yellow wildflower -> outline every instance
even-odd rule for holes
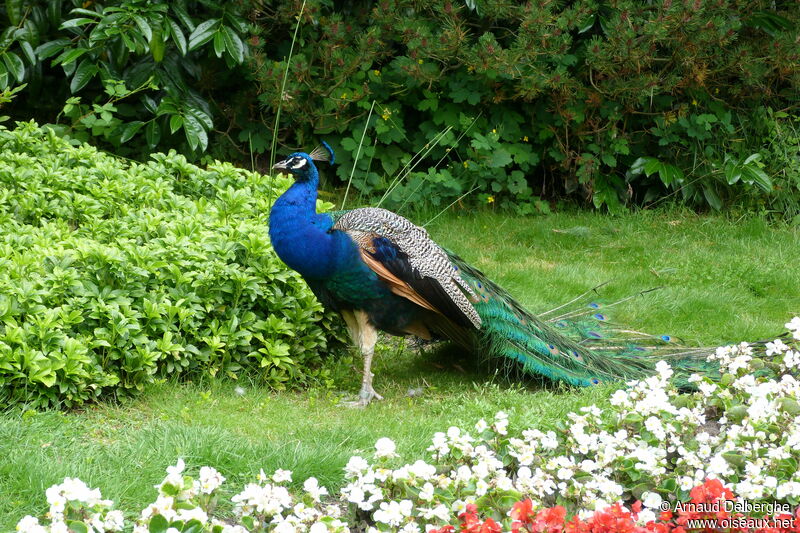
[[[377,70],[373,70],[373,72],[376,76],[380,76],[381,75],[381,71],[376,69]]]
[[[497,132],[496,128],[495,130],[494,128],[492,131],[493,134],[496,134]]]
[[[692,101],[692,105],[695,106],[697,106],[698,105],[698,101],[697,103],[696,99],[693,99]]]
[[[494,203],[495,199],[494,196],[491,195],[487,197],[487,203],[489,204]]]
[[[524,142],[528,142],[529,138],[528,140],[528,136],[524,136],[523,139]]]
[[[418,64],[423,64],[424,60],[423,62],[423,59],[419,59],[418,62]]]
[[[468,161],[464,161],[463,164],[464,168],[468,168]]]

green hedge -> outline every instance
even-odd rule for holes
[[[339,165],[327,186],[343,186],[353,173],[353,185],[373,203],[388,190],[388,208],[425,203],[445,205],[465,194],[468,201],[515,207],[518,213],[546,212],[557,199],[568,198],[614,212],[629,204],[645,205],[676,198],[696,207],[717,209],[736,204],[758,212],[800,216],[800,133],[800,11],[795,0],[572,0],[564,2],[489,0],[392,0],[345,2],[326,0],[243,0],[235,2],[111,0],[87,5],[80,0],[10,0],[0,5],[0,87],[28,84],[3,111],[14,119],[55,123],[58,133],[113,149],[117,153],[146,160],[151,150],[175,148],[195,160],[206,150],[215,158],[261,164],[294,148],[311,149],[323,138],[336,148]],[[276,133],[279,154],[269,154]],[[11,96],[0,92],[0,105]],[[279,108],[281,120],[273,133]]]
[[[76,405],[103,395],[126,395],[159,377],[181,374],[228,374],[234,376],[249,368],[271,385],[281,387],[324,375],[323,358],[332,348],[328,341],[342,336],[298,276],[287,269],[271,250],[267,230],[268,205],[288,183],[285,178],[271,178],[216,162],[201,170],[176,153],[156,154],[145,164],[127,163],[86,145],[75,146],[32,123],[20,123],[15,131],[0,129],[0,370],[0,408],[24,401],[36,407]]]
[[[800,170],[788,171],[779,153],[796,152],[800,93],[800,49],[797,44],[800,13],[795,0],[697,0],[532,2],[437,0],[430,2],[391,0],[353,5],[320,0],[307,0],[301,18],[285,94],[279,92],[300,2],[276,1],[274,16],[259,19],[264,45],[252,48],[251,68],[259,88],[259,100],[270,112],[282,106],[281,138],[286,145],[311,146],[320,135],[337,147],[338,179],[346,181],[365,131],[353,184],[365,193],[383,192],[398,173],[406,176],[391,198],[393,205],[428,200],[442,205],[474,188],[483,202],[511,203],[523,212],[546,209],[542,200],[572,195],[615,210],[628,201],[647,204],[668,194],[696,205],[720,208],[728,201],[740,201],[752,208],[800,213]],[[773,130],[787,130],[791,138],[765,147]],[[264,136],[256,126],[244,134]]]

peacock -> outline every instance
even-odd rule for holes
[[[364,406],[374,399],[383,399],[374,389],[371,366],[379,330],[395,336],[415,336],[425,340],[449,340],[478,355],[534,375],[577,386],[590,386],[605,382],[642,378],[655,373],[656,362],[667,358],[675,370],[676,379],[685,381],[692,372],[715,372],[706,360],[707,350],[675,347],[668,336],[652,336],[610,325],[593,302],[576,309],[567,304],[551,311],[549,317],[532,315],[507,292],[454,253],[434,243],[425,229],[386,209],[369,207],[328,213],[316,213],[319,173],[314,161],[334,161],[334,151],[325,143],[310,153],[294,152],[272,168],[293,175],[295,182],[274,202],[269,217],[269,232],[273,248],[282,261],[300,274],[323,305],[341,314],[353,341],[363,355],[363,376],[357,405]]]

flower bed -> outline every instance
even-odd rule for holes
[[[390,438],[379,439],[372,460],[353,455],[344,470],[345,484],[335,498],[312,477],[296,495],[290,492],[291,473],[280,469],[269,477],[263,472],[228,502],[218,502],[217,489],[226,479],[211,467],[201,467],[197,480],[185,475],[183,460],[171,468],[158,486],[158,499],[126,523],[137,533],[281,531],[347,531],[350,527],[384,531],[490,532],[509,531],[599,532],[628,531],[680,532],[694,530],[779,532],[800,531],[800,518],[792,512],[800,500],[800,403],[800,382],[794,376],[800,357],[800,317],[787,324],[792,336],[754,347],[746,344],[719,348],[713,358],[719,362],[723,376],[717,384],[696,375],[697,392],[682,395],[670,384],[671,368],[665,363],[658,364],[658,374],[615,392],[610,401],[615,408],[605,413],[594,406],[582,408],[555,431],[525,430],[509,433],[508,417],[501,412],[490,422],[480,420],[470,432],[455,426],[433,436],[430,459],[402,465]],[[70,479],[46,491],[51,510],[42,522],[27,516],[17,526],[22,532],[119,531],[126,527],[123,514],[79,480]],[[710,519],[717,522],[697,526],[697,519]]]

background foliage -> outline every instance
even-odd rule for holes
[[[254,75],[259,85],[259,99],[269,110],[283,101],[282,137],[287,144],[310,145],[318,135],[335,140],[340,154],[339,178],[347,179],[365,124],[369,120],[354,183],[363,192],[381,191],[400,169],[410,170],[391,198],[397,203],[426,199],[443,202],[473,189],[512,202],[522,211],[544,208],[537,198],[574,194],[613,209],[630,200],[646,204],[673,193],[691,203],[720,208],[726,200],[738,199],[757,209],[797,212],[798,175],[772,152],[792,153],[797,167],[796,119],[800,80],[800,51],[797,28],[800,12],[795,2],[741,0],[640,2],[633,0],[518,3],[492,0],[474,3],[475,10],[458,1],[417,2],[384,0],[375,4],[363,2],[349,9],[324,1],[306,2],[286,94],[279,94],[283,64],[274,64],[286,51],[275,52],[274,40],[286,41],[301,2],[280,2],[260,23],[267,45],[253,48]],[[763,146],[764,135],[778,129],[791,135],[771,135],[772,146]],[[420,150],[423,156],[412,161],[410,156]]]
[[[11,132],[0,128],[0,323],[0,408],[22,401],[36,408],[60,404],[71,406],[110,392],[124,396],[163,376],[180,374],[237,376],[244,369],[258,369],[258,378],[277,388],[326,376],[320,359],[334,348],[341,335],[298,275],[288,269],[272,252],[267,233],[268,205],[288,183],[217,162],[202,170],[174,153],[155,153],[147,164],[125,163],[84,144],[75,146],[30,122]]]
[[[321,136],[334,145],[340,162],[332,185],[349,180],[364,195],[387,194],[390,208],[413,202],[444,204],[472,192],[482,202],[513,206],[520,213],[547,211],[555,198],[573,197],[614,211],[629,203],[648,205],[667,197],[717,209],[732,201],[760,213],[776,212],[791,217],[800,213],[797,128],[800,87],[799,9],[793,0],[662,0],[644,3],[633,0],[584,0],[522,3],[492,0],[478,2],[390,0],[337,3],[330,0],[267,0],[231,2],[112,0],[104,4],[58,1],[8,0],[0,17],[7,24],[0,47],[0,84],[29,83],[9,113],[16,118],[60,123],[61,131],[143,159],[153,147],[175,147],[193,158],[205,150],[218,157],[250,163],[251,155],[267,154],[275,132],[280,152],[313,147]],[[278,131],[271,131],[280,107]]]
[[[227,105],[234,104],[229,89],[248,50],[244,37],[248,33],[246,21],[239,15],[239,4],[229,2],[151,2],[147,0],[114,0],[104,3],[57,0],[6,0],[2,17],[5,27],[0,38],[0,90],[13,83],[27,83],[27,88],[14,113],[15,118],[27,120],[33,117],[46,122],[59,122],[57,132],[84,140],[92,140],[119,151],[143,157],[156,146],[177,147],[188,153],[207,150],[208,138],[221,111],[214,101],[217,94],[225,92]],[[121,146],[132,139],[138,140],[130,150]]]

